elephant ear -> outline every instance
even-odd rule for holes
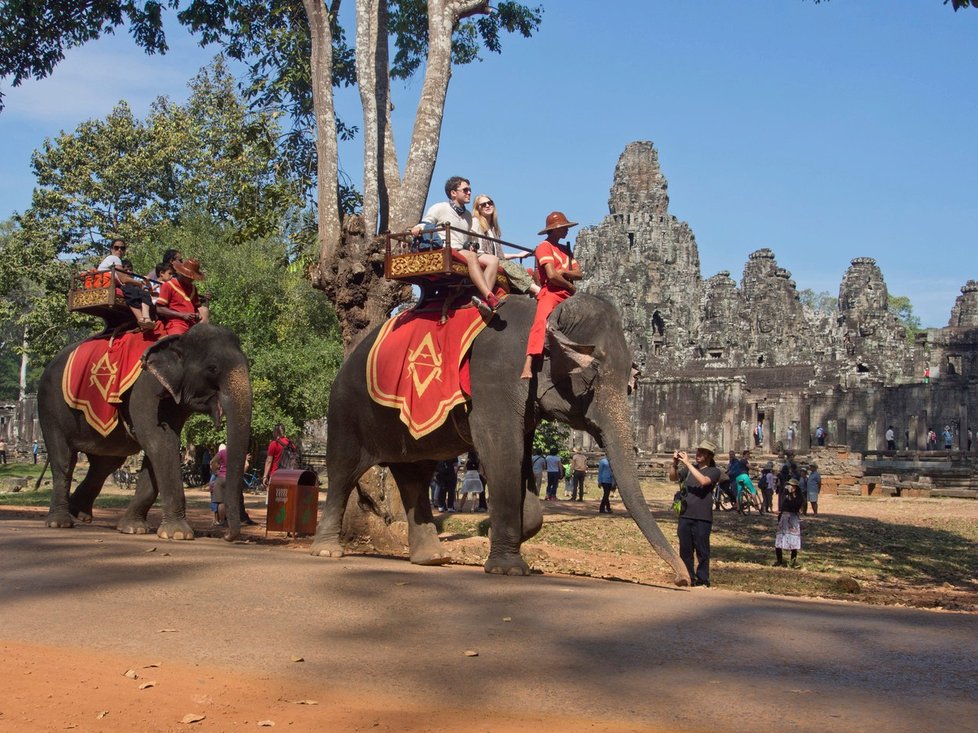
[[[596,346],[587,344],[580,344],[573,341],[559,330],[548,324],[548,341],[551,379],[554,383],[590,371],[597,372],[600,362],[593,356]]]
[[[162,339],[147,349],[142,358],[143,368],[156,378],[178,405],[181,400],[181,395],[183,375],[183,349],[180,336],[170,336]]]

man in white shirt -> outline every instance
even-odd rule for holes
[[[481,301],[473,296],[473,303],[486,315],[491,315],[499,305],[499,301],[492,291],[495,285],[499,262],[495,255],[477,252],[477,245],[472,243],[465,235],[453,231],[450,236],[451,246],[465,259],[471,280],[482,297]],[[449,200],[432,205],[419,224],[412,227],[411,232],[416,236],[421,234],[423,230],[447,224],[454,228],[467,232],[472,228],[472,213],[465,208],[471,199],[472,191],[469,180],[454,175],[445,183],[445,190]],[[442,233],[438,232],[435,236],[443,242]]]

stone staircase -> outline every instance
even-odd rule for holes
[[[878,453],[869,453],[864,456],[861,492],[869,495],[943,497],[978,499],[978,476],[975,455],[956,451],[926,452],[910,452],[890,454]]]

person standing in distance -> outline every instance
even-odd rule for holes
[[[713,490],[720,477],[721,471],[716,467],[714,457],[717,447],[712,440],[702,440],[696,450],[696,462],[691,461],[687,453],[683,451],[674,452],[668,480],[681,482],[682,505],[678,521],[679,552],[694,586],[710,586],[710,540],[713,512]],[[694,552],[698,562],[694,570]]]
[[[283,454],[286,448],[291,445],[290,439],[286,437],[283,425],[277,423],[273,429],[272,439],[268,447],[267,456],[263,472],[263,484],[267,486],[272,475],[279,469]]]

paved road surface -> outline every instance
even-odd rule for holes
[[[479,722],[456,729],[519,730],[521,721],[570,721],[579,730],[626,730],[882,732],[978,730],[978,616],[792,599],[700,589],[689,591],[564,577],[492,578],[468,567],[419,568],[397,559],[357,556],[331,562],[281,547],[229,543],[207,538],[185,543],[126,536],[100,526],[50,531],[34,517],[0,520],[0,646],[27,645],[144,660],[156,657],[165,665],[206,665],[238,675],[281,684],[284,679],[325,700],[332,693],[383,707],[388,717],[344,718],[344,727],[329,726],[329,706],[311,710],[324,730],[395,729],[390,721],[403,711],[402,730],[425,728],[418,711],[437,710],[444,730],[446,717]],[[27,701],[4,702],[0,693],[0,731],[27,729]],[[234,709],[209,714],[214,731],[234,720]],[[14,681],[18,671],[3,665],[0,680]]]

